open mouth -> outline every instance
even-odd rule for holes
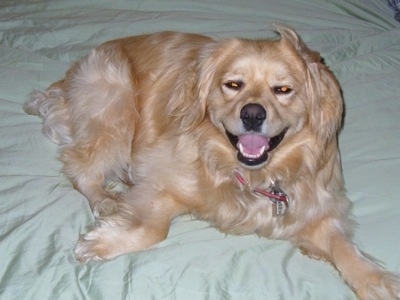
[[[266,137],[255,133],[247,133],[240,136],[233,135],[231,132],[225,131],[231,143],[238,151],[237,157],[240,162],[248,166],[256,166],[265,162],[268,158],[268,153],[277,147],[283,139],[288,129],[289,128],[285,128],[280,134],[271,138]]]

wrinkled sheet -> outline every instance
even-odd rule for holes
[[[229,0],[211,1],[183,0],[165,1],[161,0],[109,1],[74,0],[66,1],[13,1],[5,0],[0,2],[0,299],[242,299],[333,299],[356,299],[331,265],[302,256],[297,248],[284,241],[271,241],[253,236],[226,236],[205,223],[186,216],[174,220],[168,238],[151,250],[125,255],[109,262],[80,265],[75,261],[73,252],[77,239],[94,221],[86,199],[76,191],[60,172],[61,165],[57,159],[57,147],[40,134],[41,119],[23,114],[22,105],[32,89],[43,89],[62,76],[71,62],[88,53],[91,48],[104,41],[118,37],[164,30],[173,30],[202,33],[217,38],[236,36],[255,38],[273,37],[271,23],[283,23],[295,27],[306,43],[320,52],[341,83],[346,104],[346,118],[340,141],[344,174],[349,196],[354,203],[353,212],[359,225],[354,239],[366,252],[379,259],[391,271],[400,271],[400,53],[400,25],[393,17],[394,13],[384,0],[344,1],[291,0],[249,1]]]

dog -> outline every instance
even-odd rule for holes
[[[210,223],[225,234],[256,234],[265,238],[290,240],[306,254],[332,263],[360,299],[395,299],[400,293],[400,276],[384,269],[361,252],[351,240],[354,224],[350,215],[350,201],[346,198],[337,139],[342,123],[343,107],[340,86],[330,70],[323,64],[319,53],[309,49],[293,29],[277,25],[278,39],[251,40],[235,38],[217,41],[205,36],[185,33],[166,32],[123,38],[107,42],[94,49],[89,55],[72,65],[63,79],[54,83],[44,92],[34,91],[24,106],[24,111],[43,118],[43,133],[60,146],[60,159],[63,164],[63,171],[76,189],[86,196],[97,220],[96,225],[78,241],[75,251],[77,260],[83,263],[112,259],[122,254],[147,249],[166,238],[172,218],[184,214],[191,214]],[[109,184],[113,182],[123,182],[126,190],[118,193]]]

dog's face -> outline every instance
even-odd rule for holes
[[[245,51],[239,51],[222,64],[222,72],[216,76],[217,87],[210,96],[209,109],[213,123],[221,128],[238,152],[237,159],[247,167],[260,167],[268,161],[268,153],[279,147],[280,143],[284,140],[286,135],[293,134],[304,126],[306,115],[306,108],[303,99],[306,93],[304,84],[306,76],[304,63],[295,55],[286,49],[278,42],[250,43],[246,42]]]
[[[232,150],[237,152],[237,158],[240,164],[249,169],[257,169],[268,163],[269,158],[274,151],[279,151],[281,145],[292,136],[296,135],[306,127],[312,130],[322,139],[329,138],[336,134],[341,118],[342,106],[339,88],[330,72],[319,62],[319,56],[314,52],[308,50],[296,36],[284,37],[278,41],[262,41],[258,42],[242,40],[231,41],[229,45],[223,45],[211,60],[214,64],[206,105],[211,121],[231,143]]]

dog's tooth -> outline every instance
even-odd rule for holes
[[[265,148],[265,144],[261,149],[259,153],[259,157],[260,156],[264,153],[266,146]]]
[[[243,150],[243,145],[239,143],[238,145],[240,153],[241,152],[244,156],[245,154]]]

